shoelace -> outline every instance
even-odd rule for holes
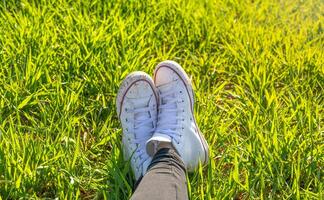
[[[154,131],[155,129],[154,125],[155,117],[155,116],[148,115],[150,116],[145,116],[145,114],[150,112],[151,108],[149,106],[145,107],[132,109],[128,109],[127,112],[132,112],[136,117],[136,115],[140,116],[136,119],[134,121],[135,126],[134,127],[134,138],[132,138],[134,143],[136,147],[136,149],[133,155],[138,165],[137,166],[137,170],[139,170],[138,166],[142,166],[145,161],[150,157],[146,156],[145,157],[146,153],[144,146],[145,142],[150,138],[149,136],[145,137],[135,137],[140,135],[140,133],[144,132],[141,130],[144,126],[148,126],[150,125],[153,127],[150,129],[145,131],[151,132],[150,133]]]
[[[177,115],[179,114],[177,114],[179,110],[177,106],[177,101],[179,100],[175,98],[176,93],[171,90],[166,92],[160,93],[160,97],[162,101],[161,105],[159,107],[158,119],[157,128],[155,131],[156,132],[170,136],[175,142],[179,144],[180,138],[182,135],[178,132],[179,126],[178,121],[183,120],[182,118]]]

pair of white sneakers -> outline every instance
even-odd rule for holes
[[[144,176],[160,142],[170,142],[179,154],[189,172],[195,170],[200,162],[205,165],[208,161],[208,146],[206,141],[199,129],[195,120],[193,111],[194,105],[194,95],[191,83],[188,76],[180,65],[173,61],[165,61],[158,64],[154,72],[154,82],[148,74],[141,72],[134,72],[128,75],[122,83],[117,96],[117,110],[123,129],[123,135],[122,139],[124,155],[125,159],[130,161],[136,180],[143,175]]]

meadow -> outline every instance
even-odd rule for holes
[[[116,112],[115,98],[119,85],[128,73],[139,70],[152,74],[155,64],[170,58],[180,63],[191,77],[196,94],[195,114],[199,125],[209,144],[210,150],[210,163],[192,174],[188,174],[188,189],[192,200],[201,199],[324,199],[324,4],[322,0],[155,0],[148,1],[123,0],[0,0],[0,199],[127,199],[131,196],[134,183],[128,162],[124,162],[121,147],[121,128]]]

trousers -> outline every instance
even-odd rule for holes
[[[149,166],[147,172],[143,177],[139,179],[135,185],[135,190],[130,200],[187,200],[188,198],[187,186],[186,175],[186,171],[185,166],[178,153],[172,148],[162,148],[155,154],[150,165]]]

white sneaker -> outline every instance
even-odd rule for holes
[[[157,128],[152,138],[147,143],[146,149],[149,155],[154,155],[159,142],[171,142],[183,160],[186,167],[189,172],[195,170],[200,162],[204,164],[208,163],[208,146],[196,123],[193,112],[194,104],[194,96],[191,83],[188,76],[179,64],[173,61],[165,61],[160,63],[159,63],[154,72],[154,81],[159,93],[160,100],[158,117]]]
[[[151,77],[143,72],[133,72],[125,78],[119,89],[116,102],[117,106],[117,112],[121,122],[123,130],[122,140],[124,156],[126,160],[131,159],[131,166],[135,176],[136,180],[146,173],[148,165],[150,164],[151,160],[150,156],[146,152],[145,144],[148,139],[151,138],[156,127],[157,115],[157,108],[158,94]]]

